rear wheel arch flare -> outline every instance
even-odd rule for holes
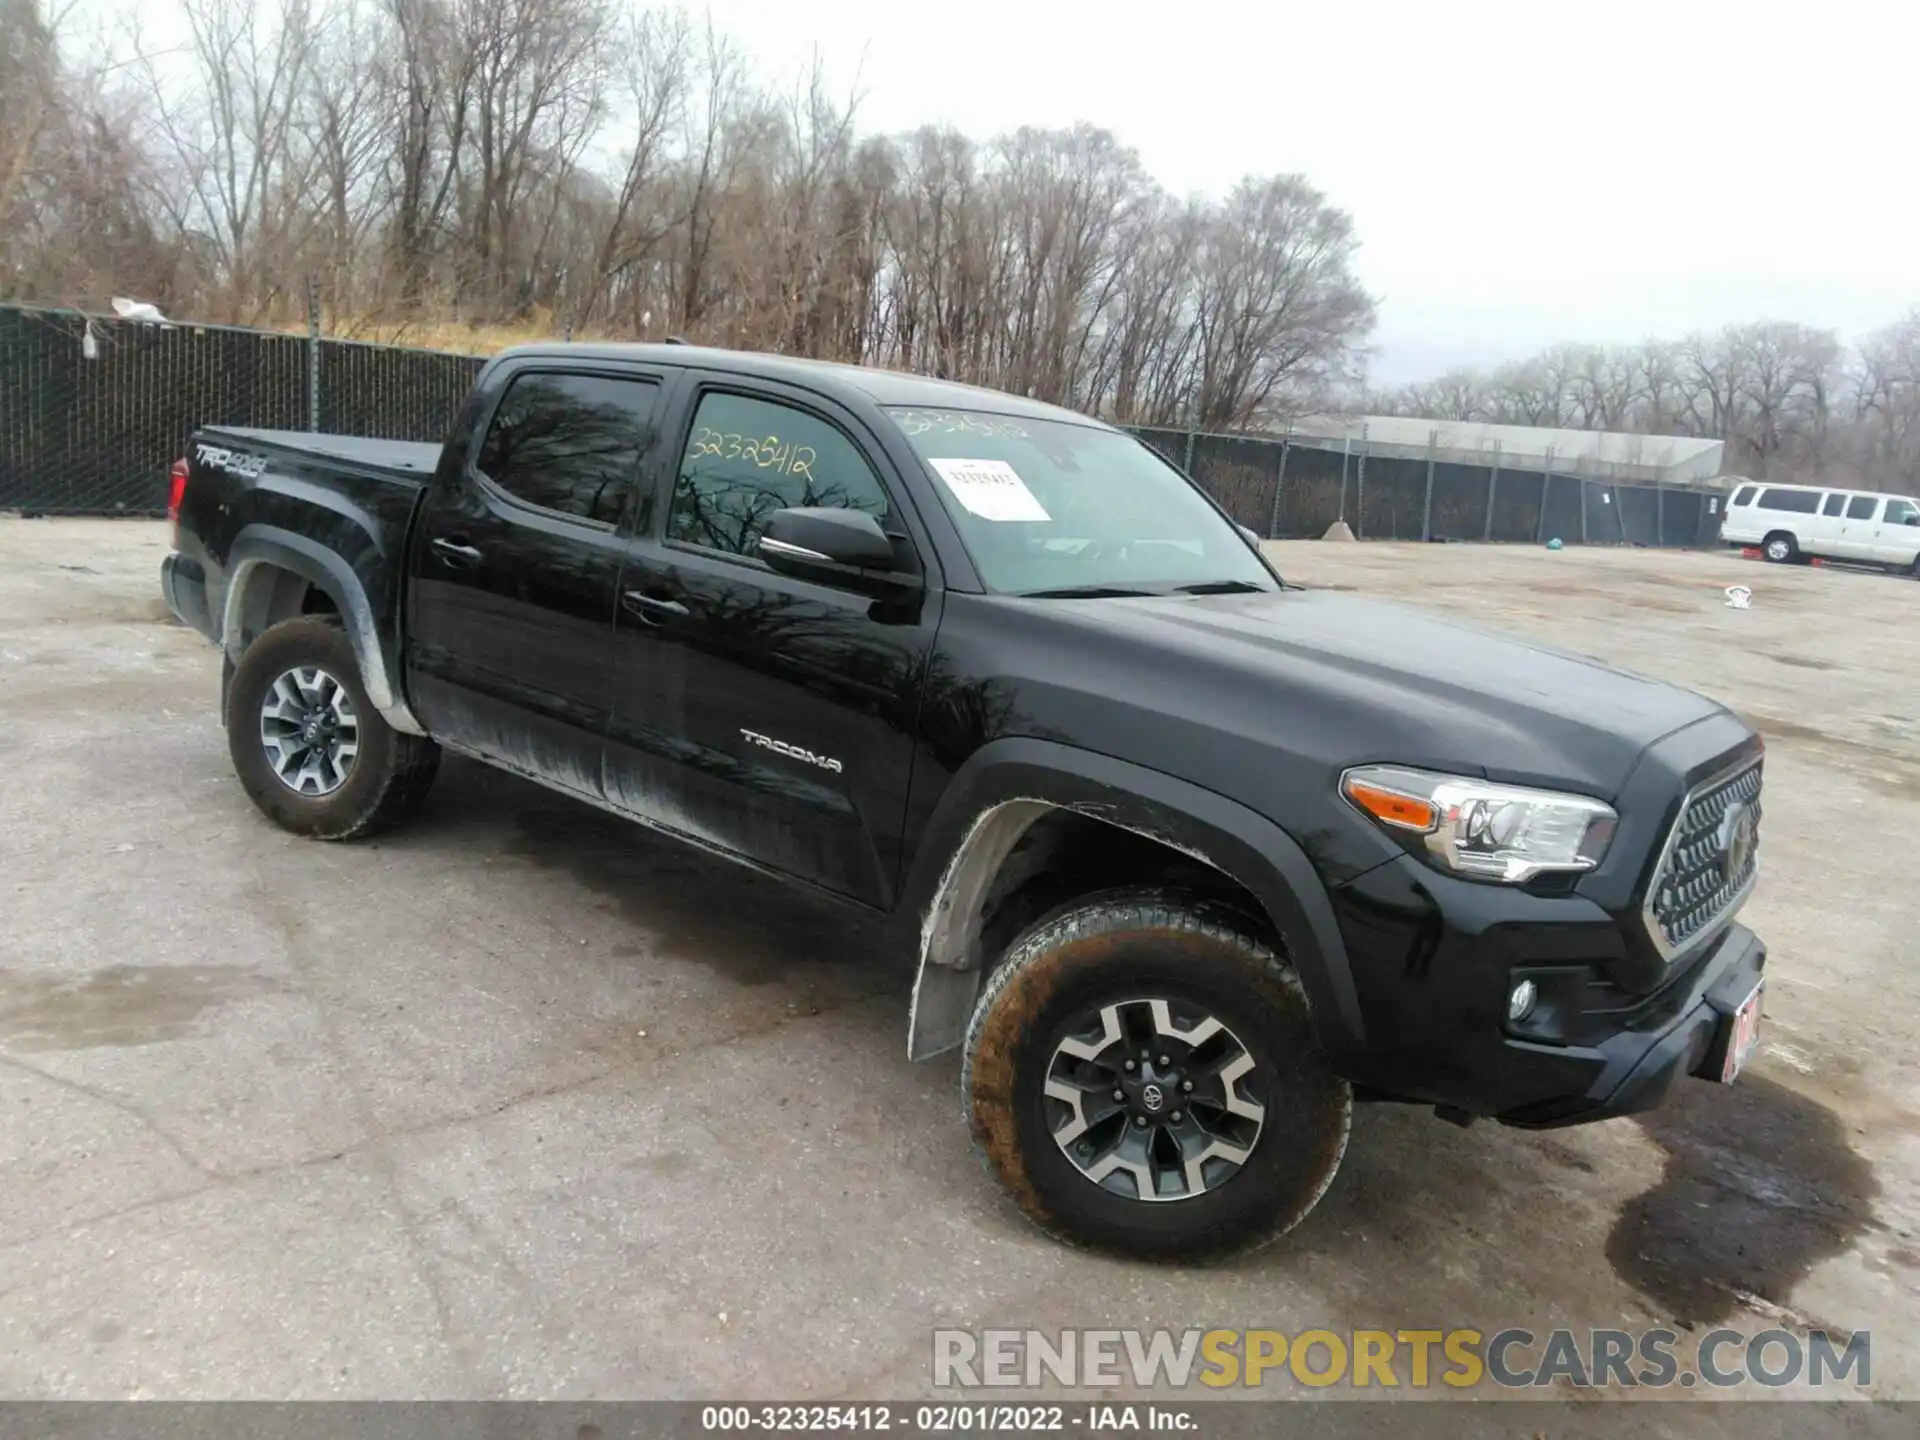
[[[306,538],[276,531],[269,535],[242,532],[233,549],[222,613],[221,640],[227,659],[236,666],[248,648],[275,623],[305,614],[337,615],[355,653],[366,695],[388,724],[405,734],[425,734],[399,691],[396,671],[384,649],[370,602],[343,560]]]

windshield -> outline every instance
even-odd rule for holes
[[[939,493],[987,587],[1016,594],[1165,593],[1182,590],[1276,590],[1278,584],[1237,530],[1175,470],[1141,442],[1116,431],[1059,421],[940,409],[889,407],[889,412],[937,477]]]

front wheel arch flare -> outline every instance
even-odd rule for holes
[[[992,877],[970,873],[970,866],[999,865],[1027,827],[1051,809],[1064,808],[1131,830],[1225,875],[1257,901],[1310,998],[1322,1044],[1334,1056],[1364,1050],[1365,1036],[1356,987],[1326,886],[1304,850],[1285,831],[1235,801],[1160,772],[1055,742],[1019,737],[987,745],[955,778],[928,829],[919,871],[906,888],[903,912],[921,920],[916,940],[919,954],[908,1040],[909,1059],[926,1059],[959,1045],[989,958],[979,954],[979,918],[960,903],[963,896],[985,897]]]

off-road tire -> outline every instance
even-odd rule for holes
[[[1294,971],[1235,914],[1166,892],[1127,890],[1085,896],[1041,918],[1015,939],[978,998],[966,1038],[962,1096],[975,1144],[1008,1193],[1032,1221],[1058,1240],[1133,1257],[1173,1260],[1217,1257],[1272,1242],[1303,1220],[1330,1186],[1345,1151],[1351,1118],[1351,1087],[1333,1073],[1316,1041],[1306,996]],[[1087,1009],[1145,996],[1201,1007],[1237,1035],[1255,1062],[1266,1118],[1243,1166],[1219,1187],[1172,1201],[1141,1200],[1103,1189],[1064,1154],[1049,1125],[1043,1088],[1059,1042]]]
[[[339,841],[366,838],[402,823],[421,808],[437,771],[440,749],[432,740],[394,730],[372,705],[361,682],[358,660],[336,617],[316,615],[288,619],[271,627],[247,649],[236,666],[228,690],[225,720],[231,758],[240,782],[257,807],[283,829],[312,839]],[[301,795],[276,776],[261,737],[261,711],[269,686],[295,667],[315,667],[336,678],[350,697],[358,728],[357,753],[339,788],[325,795]]]

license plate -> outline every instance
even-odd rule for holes
[[[1722,1083],[1732,1083],[1741,1072],[1752,1053],[1757,1048],[1763,996],[1763,986],[1756,986],[1754,990],[1739,1007],[1732,1018],[1730,1037],[1723,1066]]]

